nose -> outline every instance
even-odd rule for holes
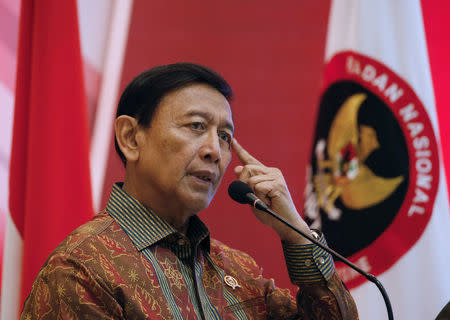
[[[215,132],[211,132],[207,135],[206,135],[200,150],[200,154],[201,158],[212,162],[217,163],[220,161],[221,157],[220,139],[217,133]]]

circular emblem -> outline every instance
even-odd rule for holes
[[[426,110],[410,86],[402,79],[384,65],[368,57],[352,52],[342,52],[332,58],[326,68],[324,90],[321,99],[311,161],[307,174],[305,213],[307,222],[325,233],[329,245],[366,271],[377,275],[387,270],[414,245],[423,232],[431,216],[439,180],[439,164],[435,135]],[[338,273],[351,289],[367,280],[345,265],[337,262]]]

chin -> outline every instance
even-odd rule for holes
[[[193,212],[195,214],[207,208],[211,202],[212,201],[212,197],[200,197],[196,198],[191,198],[185,202],[186,204],[186,208],[187,208],[191,209],[189,211]]]
[[[210,204],[215,194],[215,190],[203,191],[188,189],[182,189],[173,193],[175,197],[180,200],[179,204],[183,206],[186,210],[186,211],[192,213],[190,214],[195,214],[207,208]]]
[[[208,208],[211,201],[212,200],[209,200],[205,201],[197,201],[193,203],[192,204],[192,211],[196,213],[197,213]]]

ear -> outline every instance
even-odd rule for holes
[[[136,119],[132,117],[126,115],[122,115],[115,119],[114,125],[115,131],[115,135],[120,149],[124,155],[127,161],[127,163],[137,161],[139,157],[139,149],[137,141],[138,123]]]

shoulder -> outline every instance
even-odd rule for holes
[[[110,258],[109,256],[116,256],[122,254],[133,254],[136,250],[130,239],[126,234],[109,214],[104,211],[96,215],[88,222],[80,226],[64,239],[61,243],[50,255],[43,267],[57,263],[59,265],[63,264],[72,266],[77,265],[95,265],[103,259]]]
[[[120,229],[115,222],[113,218],[104,211],[103,211],[93,217],[90,221],[82,225],[76,229],[64,239],[62,243],[56,248],[53,254],[59,253],[60,254],[73,254],[76,249],[84,247],[89,246],[90,243],[98,241],[103,236],[113,233],[115,225]]]
[[[56,318],[59,312],[72,312],[72,306],[81,314],[93,312],[98,315],[104,311],[120,314],[120,309],[114,298],[114,288],[124,284],[111,261],[117,250],[127,251],[121,240],[125,234],[110,216],[104,212],[97,215],[90,221],[84,224],[71,233],[49,256],[36,277],[29,295],[24,304],[23,314],[35,314],[41,312],[45,312],[44,318]],[[38,305],[45,305],[46,310],[36,309]],[[108,309],[102,307],[108,305]]]

